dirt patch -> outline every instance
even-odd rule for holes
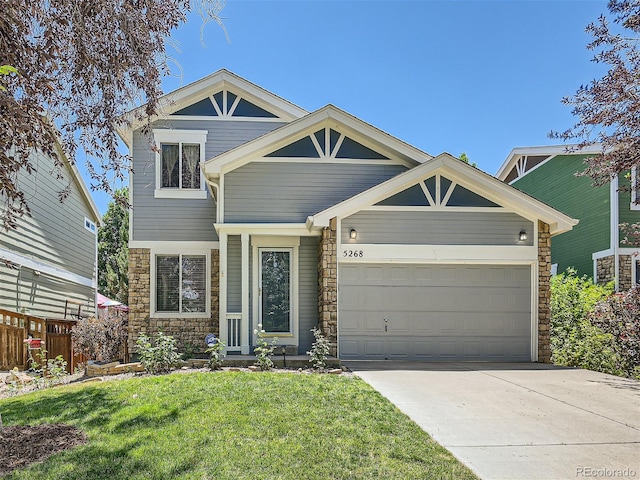
[[[51,455],[86,443],[87,437],[82,431],[70,425],[60,424],[44,424],[32,426],[8,426],[0,430],[0,476],[14,470],[24,468],[33,463],[44,461]]]

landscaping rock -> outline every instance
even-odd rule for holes
[[[251,365],[247,367],[250,371],[254,372],[256,371],[260,371],[260,369],[259,367],[254,365]]]
[[[34,378],[27,374],[19,371],[16,367],[10,371],[8,375],[5,379],[5,383],[9,384],[13,383],[17,383],[21,385],[25,385],[34,381]]]
[[[331,369],[326,373],[332,374],[339,375],[343,373],[342,369],[340,368],[336,368],[338,369]]]

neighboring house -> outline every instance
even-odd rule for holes
[[[35,170],[30,176],[23,171],[18,174],[17,184],[26,197],[32,213],[18,219],[18,229],[0,232],[0,308],[43,318],[64,318],[66,304],[69,312],[77,314],[79,307],[83,314],[94,314],[97,283],[97,228],[100,222],[100,215],[75,165],[71,164],[58,144],[57,151],[62,163],[60,179],[56,173],[53,159],[40,153],[34,154],[33,163]],[[59,193],[69,187],[69,195],[62,203],[59,199]]]
[[[570,230],[577,221],[445,153],[435,158],[330,105],[310,113],[224,69],[165,96],[163,114],[154,120],[149,137],[143,134],[141,121],[120,130],[134,160],[131,184],[129,335],[131,349],[140,331],[176,335],[182,345],[192,344],[202,348],[206,333],[218,333],[231,353],[250,354],[258,324],[292,353],[305,353],[314,341],[310,329],[318,325],[333,345],[333,353],[344,359],[549,361],[549,320],[550,236]]]
[[[585,169],[584,160],[601,151],[597,145],[589,149],[568,153],[569,146],[542,146],[514,148],[496,174],[497,178],[581,221],[574,229],[554,239],[552,250],[552,260],[554,271],[561,272],[572,266],[581,275],[587,275],[599,283],[615,281],[617,290],[625,290],[640,282],[640,269],[636,253],[638,249],[624,243],[624,234],[619,227],[620,223],[640,223],[640,205],[635,203],[636,192],[629,189],[630,180],[628,175],[621,175],[608,185],[593,188],[591,177],[575,175]]]

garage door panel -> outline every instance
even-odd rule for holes
[[[339,332],[340,354],[342,358],[382,359],[387,358],[441,361],[446,360],[472,360],[529,361],[531,344],[531,266],[497,265],[468,265],[348,264],[340,267],[339,304]]]

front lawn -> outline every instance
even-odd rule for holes
[[[82,429],[88,435],[88,443],[53,456],[44,462],[6,475],[11,479],[167,479],[182,478],[207,479],[472,479],[474,475],[378,393],[357,377],[279,373],[218,372],[168,375],[55,388],[0,401],[0,412],[5,425],[33,425],[43,423],[67,423]]]

